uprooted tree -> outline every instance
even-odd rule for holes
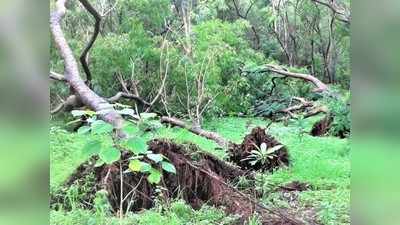
[[[161,78],[162,82],[156,96],[149,102],[140,97],[138,93],[132,94],[128,89],[123,79],[119,76],[118,78],[122,87],[122,91],[109,98],[104,98],[95,93],[91,88],[92,75],[89,68],[88,61],[88,54],[94,43],[100,31],[100,26],[101,16],[87,0],[79,0],[86,10],[95,18],[94,33],[84,49],[80,57],[80,61],[86,74],[86,82],[81,78],[78,65],[73,53],[62,31],[61,22],[67,11],[66,4],[69,0],[58,0],[55,7],[55,11],[51,13],[50,22],[50,27],[54,42],[60,53],[61,57],[64,62],[64,75],[51,71],[49,77],[54,80],[67,83],[71,91],[71,95],[57,107],[51,111],[51,115],[63,110],[70,111],[73,109],[85,106],[99,113],[101,118],[105,121],[113,125],[117,133],[120,137],[124,137],[122,130],[123,119],[119,113],[117,113],[111,103],[115,103],[122,98],[131,99],[143,105],[146,111],[150,111],[151,107],[158,101],[163,91],[168,72],[168,64],[167,64],[165,73]]]

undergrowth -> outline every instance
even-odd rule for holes
[[[260,200],[267,205],[273,207],[288,207],[300,211],[311,212],[303,216],[315,215],[317,222],[321,224],[350,224],[349,210],[350,206],[350,147],[349,140],[332,137],[314,137],[302,133],[303,129],[309,132],[311,125],[321,117],[314,117],[303,120],[303,128],[299,130],[297,122],[289,123],[287,127],[280,123],[274,123],[269,128],[269,133],[288,148],[291,159],[290,167],[280,169],[271,174],[265,173],[258,176],[263,178],[256,183],[257,189],[262,191],[263,195]],[[96,207],[92,210],[85,210],[77,207],[69,211],[62,210],[56,211],[51,211],[50,221],[52,225],[65,224],[148,224],[152,225],[181,224],[230,224],[233,218],[226,216],[221,209],[205,206],[197,212],[181,201],[176,201],[168,205],[163,205],[135,214],[128,215],[121,221],[107,210],[99,211]],[[53,127],[50,134],[51,158],[51,176],[50,183],[51,191],[57,190],[68,176],[74,171],[77,166],[87,159],[80,154],[80,149],[90,136],[83,136],[68,132],[61,128]],[[240,143],[245,135],[253,128],[259,126],[264,127],[270,122],[259,118],[233,118],[227,117],[204,122],[204,129],[211,130],[236,143]],[[160,129],[153,135],[147,135],[146,139],[150,139],[155,137],[172,139],[176,142],[181,143],[191,142],[197,144],[202,150],[213,154],[221,158],[226,158],[226,152],[211,141],[193,134],[183,129],[165,127]],[[277,187],[293,181],[300,181],[311,185],[308,190],[296,193],[295,202],[286,198],[283,194],[276,191]],[[257,216],[253,217],[249,224],[257,224]]]

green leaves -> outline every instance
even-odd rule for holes
[[[155,162],[156,163],[158,163],[162,161],[163,160],[163,156],[160,154],[155,154],[151,153],[146,155],[147,157],[148,158]]]
[[[152,168],[151,168],[149,176],[147,178],[148,181],[153,184],[158,184],[161,180],[161,172],[156,169]]]
[[[157,114],[153,113],[141,113],[140,115],[143,120],[146,120],[157,117]]]
[[[101,120],[95,120],[91,125],[92,133],[95,134],[101,134],[108,133],[112,132],[113,128],[113,126],[112,125]]]
[[[85,144],[82,150],[83,154],[87,157],[89,157],[99,153],[101,149],[102,145],[101,142],[97,140],[92,140],[94,141],[90,141]]]
[[[126,132],[128,134],[132,135],[139,132],[139,128],[135,125],[131,123],[126,123],[124,127],[122,128],[124,132]]]
[[[100,159],[102,159],[105,163],[110,164],[120,159],[121,154],[119,150],[113,147],[109,147],[101,151],[99,155]]]
[[[96,114],[94,111],[88,110],[72,110],[71,113],[74,117],[81,117],[79,116],[87,115],[92,116]]]
[[[117,112],[121,115],[128,115],[134,117],[135,117],[135,111],[133,109],[127,108],[125,108],[121,110],[117,110]]]
[[[144,172],[148,172],[152,169],[151,165],[145,162],[141,162],[141,170],[139,171]]]
[[[176,174],[176,169],[174,165],[168,162],[163,161],[161,164],[163,169],[168,172]]]
[[[147,152],[147,145],[144,139],[140,137],[136,137],[128,140],[127,144],[131,151],[136,154],[143,154]]]
[[[142,165],[141,161],[140,161],[136,159],[137,160],[134,160],[130,161],[129,165],[129,169],[130,169],[134,172],[139,172],[141,170],[142,166]]]
[[[132,160],[129,164],[129,168],[134,172],[148,172],[152,169],[151,165],[145,162],[143,162],[139,160],[135,159],[136,160]]]
[[[83,134],[87,133],[92,129],[88,126],[84,126],[80,127],[77,131],[78,134]]]

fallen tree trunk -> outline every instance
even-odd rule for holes
[[[313,91],[314,92],[324,92],[328,90],[328,86],[321,81],[317,78],[311,75],[307,74],[298,73],[290,72],[277,66],[273,65],[266,65],[266,69],[271,72],[277,73],[285,76],[295,78],[302,79],[309,82],[313,83],[316,87]]]
[[[317,78],[309,74],[305,74],[292,72],[288,71],[287,69],[280,66],[268,64],[259,69],[257,69],[257,72],[272,72],[288,77],[290,77],[304,80],[311,83],[317,87],[312,91],[315,92],[324,92],[328,90],[328,86],[321,81]]]
[[[222,137],[218,134],[217,133],[204,130],[198,127],[192,126],[187,124],[183,121],[179,119],[176,118],[163,116],[161,119],[162,124],[163,123],[168,123],[174,126],[177,126],[188,130],[193,133],[206,138],[209,139],[213,140],[220,146],[224,148],[228,148],[231,143]]]
[[[291,117],[294,117],[293,113],[291,112],[296,111],[310,107],[312,107],[314,104],[311,102],[305,100],[305,99],[298,97],[293,97],[292,99],[300,102],[300,104],[287,107],[287,108],[279,110],[278,112],[285,113],[289,114]]]
[[[65,5],[68,0],[58,0],[56,3],[56,10],[51,13],[50,22],[50,27],[53,38],[56,45],[64,62],[65,72],[65,78],[68,83],[73,89],[76,94],[79,98],[82,103],[90,108],[95,111],[108,111],[104,114],[101,114],[101,118],[105,121],[113,125],[119,137],[123,137],[125,136],[121,130],[123,123],[123,119],[107,101],[98,95],[92,90],[87,86],[80,76],[77,62],[70,47],[69,46],[64,36],[61,26],[61,21],[66,13],[66,9]]]

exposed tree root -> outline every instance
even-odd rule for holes
[[[281,144],[271,136],[266,133],[265,129],[257,127],[252,130],[252,132],[245,137],[241,145],[233,144],[229,150],[230,154],[230,160],[238,165],[243,169],[251,169],[256,170],[271,171],[279,167],[289,165],[289,157],[288,150],[284,146],[270,155],[271,157],[264,163],[258,162],[254,165],[250,164],[249,160],[242,160],[247,158],[252,154],[251,151],[259,149],[262,143],[266,144],[268,148],[274,147]]]
[[[333,116],[329,114],[328,114],[319,121],[313,125],[313,127],[310,133],[313,136],[322,136],[326,135],[331,127],[333,120]]]
[[[123,212],[130,211],[137,211],[153,207],[155,196],[158,195],[165,199],[176,198],[182,198],[195,209],[199,208],[204,204],[209,204],[218,207],[223,207],[226,212],[230,214],[235,214],[240,216],[239,224],[244,224],[254,213],[258,213],[264,224],[305,224],[282,210],[266,208],[250,197],[230,185],[236,178],[246,175],[246,171],[228,164],[208,154],[196,152],[188,152],[183,146],[161,140],[154,140],[149,143],[149,150],[165,155],[176,168],[176,174],[164,172],[158,190],[161,190],[162,195],[157,194],[155,186],[148,183],[146,176],[140,173],[124,172],[128,170],[129,159],[132,154],[126,152],[122,155],[122,159],[112,165],[106,166],[94,167],[92,163],[87,163],[80,166],[75,174],[67,181],[66,185],[77,183],[85,177],[89,171],[93,171],[95,184],[89,193],[94,193],[98,190],[102,189],[106,190],[108,194],[108,198],[114,212],[119,212],[122,207]],[[93,201],[93,196],[92,199],[86,197],[85,201],[89,202]],[[57,200],[52,198],[52,202]]]
[[[283,147],[270,155],[269,154],[270,158],[265,162],[259,162],[254,165],[250,165],[250,160],[244,160],[252,154],[251,151],[255,150],[259,150],[262,143],[266,144],[268,148],[270,148],[281,144],[271,136],[266,133],[265,129],[259,128],[254,128],[250,134],[245,137],[243,143],[238,145],[227,140],[222,137],[218,134],[214,132],[207,131],[200,128],[195,128],[176,118],[166,117],[162,117],[161,122],[168,123],[188,130],[191,132],[203,137],[213,140],[222,147],[227,147],[230,154],[230,160],[243,169],[251,169],[256,170],[271,171],[276,168],[289,164],[289,155],[287,149]]]

